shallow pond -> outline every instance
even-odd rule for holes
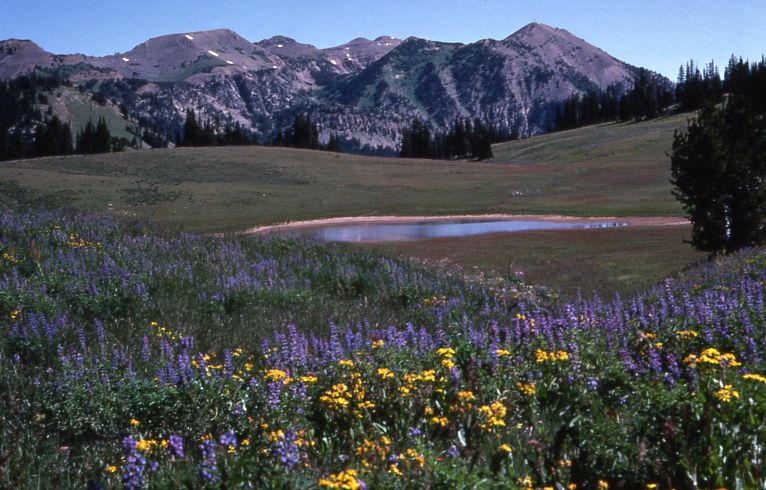
[[[414,240],[432,238],[467,236],[492,233],[513,232],[540,230],[568,229],[607,228],[627,226],[628,224],[614,221],[596,222],[579,222],[573,221],[561,222],[537,220],[512,220],[478,221],[439,221],[400,223],[379,223],[332,225],[298,228],[278,232],[280,235],[336,242],[376,242]]]

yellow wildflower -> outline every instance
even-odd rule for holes
[[[609,487],[609,483],[603,480],[598,480],[597,484],[598,486],[597,488],[600,490],[607,490]]]
[[[338,362],[339,367],[340,366],[343,367],[353,367],[354,365],[353,360],[343,359]]]
[[[271,381],[273,382],[282,380],[287,377],[287,373],[284,371],[276,369],[269,369],[264,376],[267,381]]]
[[[451,358],[455,355],[455,351],[451,347],[447,347],[445,348],[440,348],[436,350],[437,354],[443,357]]]
[[[455,367],[455,363],[449,358],[442,359],[441,364],[441,365],[448,369],[453,369],[451,368]]]
[[[512,452],[512,448],[507,444],[502,444],[499,448],[500,450],[506,453],[510,453]]]
[[[384,340],[380,339],[378,340],[373,340],[371,344],[371,348],[374,349],[378,349],[384,346],[385,343]]]
[[[300,377],[299,380],[305,384],[312,384],[317,382],[318,380],[317,376],[316,376],[312,374],[308,374],[310,375],[305,375]]]
[[[327,478],[323,478],[318,481],[318,486],[326,488],[349,490],[357,490],[361,488],[360,482],[356,479],[357,473],[354,469],[348,469],[336,474],[332,474]]]
[[[516,385],[518,390],[522,393],[527,396],[532,396],[536,394],[536,385],[533,383],[524,383],[518,382]]]
[[[113,465],[108,465],[106,468],[106,472],[111,473],[116,473],[118,470],[117,466]]]
[[[284,438],[285,435],[284,432],[280,429],[272,431],[268,434],[268,438],[269,442],[274,443],[275,443]]]
[[[378,376],[382,378],[383,379],[387,379],[394,378],[394,374],[390,369],[386,368],[378,368],[377,371]]]
[[[758,381],[762,383],[766,383],[766,376],[765,376],[758,374],[746,374],[742,376],[744,377],[742,378],[747,379]]]
[[[445,417],[432,417],[431,420],[432,423],[441,427],[446,427],[448,423],[448,419]]]
[[[138,427],[140,424],[139,420],[135,419],[136,418],[131,418],[129,422],[131,426],[136,427]]]
[[[157,445],[157,441],[153,439],[139,439],[136,443],[136,449],[145,453],[150,451],[153,447]]]
[[[470,402],[475,400],[476,398],[472,391],[459,391],[458,394],[458,399],[463,402]]]
[[[499,357],[505,357],[510,356],[510,351],[506,349],[497,349],[495,352],[495,354]]]
[[[725,403],[729,403],[732,399],[732,398],[737,399],[739,398],[739,392],[732,389],[732,384],[728,384],[723,387],[725,388],[719,389],[716,393],[716,397]]]

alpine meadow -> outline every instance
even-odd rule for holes
[[[0,39],[0,488],[19,489],[639,489],[764,489],[766,480],[766,57],[752,58],[751,44],[766,41],[754,26],[764,10],[747,0],[741,13],[719,14],[686,0],[675,6],[656,5],[652,24],[635,4],[606,10],[594,0],[575,9],[561,2],[458,2],[380,5],[374,2],[262,5],[226,0],[217,5],[151,4],[142,0],[115,19],[116,1],[75,12],[42,0],[46,11],[11,0]],[[625,62],[573,33],[588,15],[599,28],[582,33],[627,58]],[[97,54],[58,54],[42,48],[81,42]],[[449,42],[420,38],[440,24]],[[285,33],[297,32],[326,49],[273,32],[268,24]],[[531,20],[545,17],[574,26],[572,31]],[[478,27],[507,37],[474,40]],[[666,64],[678,60],[678,77],[668,79]],[[676,33],[661,27],[683,17]]]

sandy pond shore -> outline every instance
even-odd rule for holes
[[[503,214],[481,214],[479,215],[451,215],[429,216],[363,216],[341,217],[287,222],[279,224],[254,227],[246,230],[244,234],[256,234],[337,225],[360,224],[389,224],[476,220],[476,221],[517,220],[521,221],[528,220],[558,222],[562,223],[575,221],[584,223],[610,221],[615,221],[632,226],[673,226],[690,224],[688,220],[682,217],[648,217],[644,216],[626,217],[584,217],[557,215],[525,215]]]

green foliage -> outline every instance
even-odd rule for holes
[[[691,243],[699,250],[711,253],[730,253],[741,248],[758,245],[766,241],[766,118],[751,111],[745,98],[733,95],[720,107],[708,106],[700,111],[698,117],[690,122],[687,130],[675,133],[671,159],[674,193],[684,206],[693,226]]]

